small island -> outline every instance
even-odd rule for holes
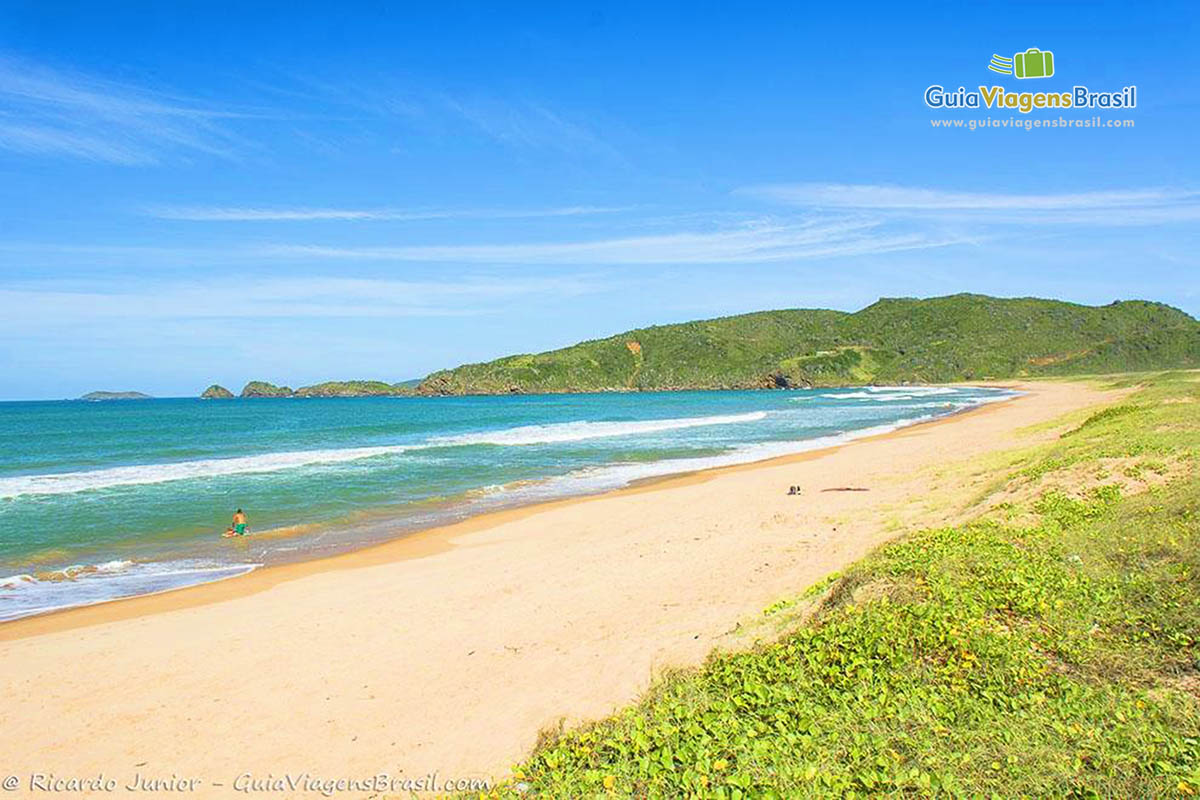
[[[250,381],[243,388],[239,397],[247,398],[293,397],[295,393],[289,386],[280,386],[264,381]]]
[[[201,399],[263,398],[362,397],[389,397],[414,395],[419,380],[410,380],[393,383],[370,380],[330,381],[294,389],[264,381],[255,380],[247,383],[238,396],[220,384],[212,384],[199,395]]]
[[[144,393],[133,391],[121,391],[117,392],[109,391],[92,391],[79,398],[80,400],[96,402],[101,401],[126,400],[138,400],[153,399],[150,395]]]
[[[382,381],[366,380],[352,380],[350,381],[331,381],[309,386],[302,387],[296,390],[295,395],[299,397],[355,397],[396,396],[413,394],[412,388],[401,383],[391,384]]]
[[[229,389],[217,384],[212,384],[201,393],[200,399],[233,399],[235,396]]]

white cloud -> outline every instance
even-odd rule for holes
[[[936,229],[918,230],[879,218],[846,215],[780,219],[764,218],[723,223],[710,229],[584,240],[470,244],[454,243],[380,245],[328,244],[301,242],[240,243],[222,247],[167,247],[108,245],[67,245],[52,243],[0,242],[0,255],[7,253],[12,264],[27,267],[69,266],[93,268],[103,266],[127,268],[234,266],[251,269],[268,265],[349,261],[392,263],[429,263],[493,265],[698,265],[770,263],[926,249],[981,242],[985,236]]]
[[[58,71],[23,61],[0,58],[0,149],[35,155],[53,155],[126,165],[156,164],[169,153],[201,153],[231,159],[245,142],[228,126],[232,120],[247,118],[252,114],[209,107],[199,102],[74,72]]]
[[[580,241],[533,243],[418,245],[357,247],[296,244],[262,245],[261,254],[274,257],[382,261],[514,264],[588,264],[603,265],[760,263],[938,247],[975,241],[970,237],[886,231],[878,221],[854,218],[825,218],[796,221],[759,220],[720,230]]]
[[[600,156],[619,161],[621,157],[615,148],[583,124],[566,118],[563,114],[538,103],[507,100],[496,97],[455,97],[443,94],[439,96],[442,107],[465,120],[491,139],[507,145],[536,149],[555,149],[567,154]]]
[[[29,155],[66,155],[86,160],[105,162],[128,166],[153,164],[156,160],[153,154],[131,143],[108,140],[84,132],[60,129],[40,125],[12,124],[0,121],[0,148]]]
[[[863,184],[798,183],[755,186],[738,190],[738,194],[809,209],[873,212],[879,214],[1010,224],[1060,224],[1149,225],[1200,219],[1200,192],[1185,189],[1155,188],[1051,194],[981,193],[903,186]]]
[[[143,282],[120,288],[86,282],[46,281],[27,282],[0,288],[0,329],[17,332],[64,326],[85,328],[108,321],[128,320],[134,311],[139,319],[170,320],[208,320],[293,318],[438,317],[471,316],[494,312],[511,300],[534,298],[569,298],[612,287],[611,280],[603,283],[589,277],[502,280],[486,276],[468,276],[453,282],[328,277],[239,279],[233,278],[202,282],[182,281]]]
[[[1196,201],[1198,193],[1178,190],[1154,189],[1058,194],[1016,194],[959,192],[889,185],[810,183],[770,185],[746,188],[743,192],[796,205],[864,209],[1054,209],[1102,208],[1154,205],[1183,200]]]
[[[171,158],[202,154],[235,161],[256,146],[238,132],[240,122],[266,119],[299,121],[315,117],[340,123],[340,129],[319,136],[299,127],[291,135],[332,151],[348,145],[338,137],[347,133],[372,135],[378,140],[395,138],[394,121],[426,137],[438,138],[470,130],[496,143],[513,148],[559,152],[571,156],[622,162],[619,152],[585,123],[541,102],[480,94],[465,97],[422,89],[409,98],[398,96],[392,80],[382,89],[363,88],[361,76],[340,86],[310,81],[300,91],[258,86],[287,102],[302,101],[310,112],[298,114],[263,109],[218,107],[195,98],[64,69],[53,69],[35,62],[0,56],[0,149],[29,155],[58,156],[130,166],[159,164]]]
[[[468,92],[447,90],[425,81],[413,81],[408,75],[373,74],[368,71],[355,74],[352,80],[291,73],[278,76],[274,82],[256,84],[260,90],[288,101],[299,99],[308,107],[318,107],[325,118],[343,120],[368,135],[392,140],[392,150],[404,150],[411,136],[435,140],[478,136],[503,147],[522,151],[550,153],[626,166],[626,160],[609,139],[602,135],[593,121],[572,110],[556,107],[542,99],[497,93],[478,88]]]
[[[569,206],[557,208],[525,209],[461,209],[457,210],[380,208],[287,208],[252,207],[173,206],[157,206],[147,210],[148,215],[162,219],[193,221],[414,221],[446,219],[519,219],[578,216],[622,212],[630,207]]]

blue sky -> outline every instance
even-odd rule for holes
[[[1160,300],[1200,315],[1200,175],[1195,146],[1200,110],[1194,58],[1200,46],[1196,3],[1123,3],[661,4],[153,3],[0,2],[0,398],[70,397],[98,387],[190,396],[214,380],[236,389],[252,377],[297,385],[326,379],[419,377],[439,367],[563,345],[642,325],[781,307],[861,308],[881,296],[927,296],[967,291],[1104,303],[1123,297]],[[933,111],[922,102],[927,85],[1033,91],[1138,87],[1138,108],[1101,115],[1135,122],[1123,129],[934,129],[931,119],[1021,118],[1012,111]],[[998,76],[985,69],[992,54],[1011,55],[1031,46],[1055,52],[1056,76],[1039,81]],[[1095,111],[1052,115],[1085,120]]]

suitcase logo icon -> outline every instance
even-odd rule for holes
[[[1019,79],[1042,78],[1054,76],[1054,59],[1052,51],[1043,51],[1036,48],[1030,48],[1024,52],[1016,53],[1012,58],[993,54],[987,69],[1001,74],[1012,75]]]

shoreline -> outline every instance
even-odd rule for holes
[[[978,513],[973,500],[1007,472],[1005,452],[1056,440],[1090,407],[1116,402],[1128,392],[1075,383],[1024,385],[1025,396],[841,446],[765,461],[670,477],[608,493],[503,511],[333,558],[266,570],[228,581],[20,620],[0,628],[0,705],[9,720],[53,720],[53,725],[0,725],[0,746],[10,773],[107,776],[172,775],[199,780],[194,797],[224,797],[236,777],[308,773],[325,778],[377,774],[499,779],[535,746],[541,732],[604,717],[634,701],[667,670],[698,666],[715,650],[742,649],[773,633],[762,612],[908,531],[953,524]]]
[[[413,528],[380,540],[353,547],[343,552],[252,567],[243,573],[212,581],[79,605],[67,606],[0,622],[1,642],[215,603],[256,594],[288,581],[328,571],[366,567],[398,560],[421,558],[453,549],[453,538],[532,516],[540,511],[676,485],[689,485],[732,472],[809,460],[850,445],[903,435],[907,431],[940,425],[1016,402],[1029,394],[1031,385],[1016,381],[978,384],[943,384],[956,387],[1012,389],[1022,394],[955,410],[935,417],[902,425],[894,430],[853,438],[831,445],[763,459],[635,479],[625,486],[589,493],[535,501],[506,508],[486,510],[457,521]]]

